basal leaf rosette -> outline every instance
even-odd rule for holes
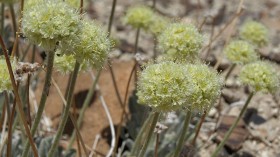
[[[65,40],[70,40],[76,36],[78,31],[80,28],[80,22],[79,15],[64,2],[60,1],[49,0],[42,3],[38,3],[28,9],[24,10],[23,14],[22,25],[22,29],[24,34],[28,39],[31,42],[38,45],[47,51],[53,51],[56,47],[59,42]]]
[[[254,21],[248,21],[244,23],[240,30],[240,34],[241,38],[250,42],[259,47],[261,47],[267,44],[268,42],[268,29],[261,23]]]
[[[186,109],[192,109],[190,110],[201,112],[207,110],[216,100],[220,95],[221,91],[221,87],[223,86],[223,82],[221,78],[215,70],[208,67],[207,65],[199,63],[200,64],[188,64],[187,63],[186,68],[191,79],[190,78],[190,83],[193,87],[191,92],[187,99],[188,99],[188,104],[191,106]]]
[[[151,8],[144,6],[133,6],[128,9],[125,16],[123,20],[124,20],[125,23],[130,25],[135,28],[142,28],[146,30],[148,29],[150,24],[152,21],[153,14],[154,14]]]
[[[12,87],[12,86],[9,73],[5,58],[3,57],[4,56],[0,57],[0,93],[6,90],[7,91],[14,89]],[[15,59],[11,59],[11,65],[13,70],[15,69],[16,65]]]
[[[160,63],[148,65],[140,74],[138,82],[137,94],[139,103],[144,105],[148,105],[156,111],[163,112],[167,112],[183,108],[187,102],[187,96],[193,88],[188,82],[188,74],[186,69],[183,65],[168,61]]]
[[[159,49],[161,49],[165,54],[167,59],[168,58],[173,58],[173,60],[181,62],[193,62],[194,59],[197,58],[200,47],[201,48],[203,41],[203,36],[200,34],[195,26],[191,24],[177,23],[172,23],[174,24],[170,24],[159,36],[158,39],[158,43]]]
[[[240,40],[236,40],[231,42],[226,46],[225,50],[225,54],[228,59],[234,63],[239,64],[245,64],[256,61],[259,59],[259,56],[255,50],[253,45],[252,45],[248,42]]]
[[[101,68],[106,60],[109,52],[112,46],[112,43],[108,36],[107,32],[103,30],[103,28],[96,23],[92,21],[82,20],[81,23],[82,24],[81,29],[78,35],[76,36],[78,37],[76,41],[75,40],[71,40],[65,41],[61,43],[61,52],[67,54],[65,55],[69,55],[73,54],[79,63],[80,61],[81,65],[84,62],[88,64],[92,67],[99,68]],[[69,45],[73,45],[71,47],[67,46]]]
[[[279,75],[271,63],[263,61],[258,61],[246,65],[241,69],[240,78],[241,82],[246,85],[248,85],[256,92],[260,91],[265,92],[269,92],[274,93],[279,87]]]

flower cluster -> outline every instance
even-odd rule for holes
[[[186,68],[182,65],[175,63],[166,61],[161,63],[149,65],[140,73],[138,84],[138,89],[137,94],[139,103],[143,104],[148,105],[154,109],[154,110],[159,111],[166,112],[179,109],[186,105],[187,101],[186,96],[192,88],[191,86],[187,84],[188,76]]]
[[[258,22],[252,21],[248,21],[242,26],[240,32],[241,38],[248,41],[253,43],[254,44],[259,47],[266,45],[268,41],[268,31],[266,27],[262,24]]]
[[[64,2],[62,1],[56,1],[50,0],[43,3],[39,3],[33,4],[34,6],[28,9],[24,10],[22,22],[22,30],[25,35],[32,43],[37,44],[47,51],[53,51],[58,43],[63,40],[67,40],[74,37],[78,31],[80,26],[79,27],[80,22],[79,15]]]
[[[256,61],[258,62],[251,63],[244,66],[241,70],[240,79],[242,82],[243,83],[252,87],[254,91],[273,92],[271,93],[275,92],[275,90],[279,88],[279,76],[274,68],[270,63],[262,61]]]
[[[85,20],[81,20],[81,29],[78,34],[77,37],[78,40],[66,40],[61,42],[61,52],[67,54],[65,55],[69,55],[73,54],[77,60],[81,63],[85,62],[89,63],[92,67],[98,68],[102,67],[102,66],[105,61],[107,57],[108,53],[112,46],[112,44],[109,38],[108,37],[108,33],[107,33],[99,26],[94,22]],[[72,45],[71,47],[67,45]]]
[[[234,63],[239,64],[245,64],[256,61],[260,58],[259,57],[257,53],[254,48],[254,46],[249,43],[245,41],[239,40],[235,40],[237,41],[233,41],[228,44],[225,49],[225,53],[228,59]]]
[[[63,74],[68,74],[72,72],[75,66],[76,60],[74,55],[69,55],[61,54],[61,52],[59,52],[59,49],[56,53],[57,55],[54,60],[54,66],[57,71]],[[82,62],[80,66],[80,70],[78,71],[86,71],[90,69],[89,63],[88,65],[87,62]]]
[[[203,41],[203,37],[198,31],[195,26],[191,24],[178,23],[175,23],[171,24],[159,35],[158,40],[158,45],[160,49],[164,52],[168,59],[168,57],[170,57],[174,60],[181,62],[191,62],[198,56],[198,52],[202,45]]]
[[[188,74],[191,78],[190,82],[193,86],[192,90],[190,94],[187,98],[188,100],[188,104],[191,105],[190,107],[192,110],[201,111],[207,110],[214,102],[217,99],[221,92],[220,91],[223,84],[222,81],[221,76],[220,78],[218,74],[214,69],[210,69],[207,65],[203,64],[188,64],[186,68],[187,68]]]
[[[4,57],[0,57],[0,75],[1,73],[0,78],[0,93],[4,91],[5,90],[12,90],[12,86],[10,78],[8,69],[5,58]],[[16,65],[15,60],[11,60],[11,64],[13,69],[15,69]]]
[[[135,28],[142,28],[146,30],[149,28],[150,23],[151,23],[153,18],[152,18],[154,13],[153,12],[149,7],[143,6],[136,6],[128,9],[126,14],[124,18],[124,22],[134,27]]]
[[[152,18],[150,25],[149,23],[149,27],[148,29],[151,33],[155,35],[159,35],[168,25],[169,23],[169,19],[165,17],[155,13],[154,14]]]

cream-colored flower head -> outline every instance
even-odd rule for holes
[[[258,61],[246,65],[241,69],[240,78],[241,82],[246,85],[248,85],[253,88],[254,91],[256,92],[261,91],[266,92],[270,92],[272,93],[276,91],[279,87],[279,76],[271,63],[262,61]]]
[[[38,4],[43,3],[44,3],[48,0],[25,0],[24,3],[24,11],[29,10],[31,8],[32,8]]]
[[[123,20],[124,20],[125,23],[130,25],[134,27],[135,28],[141,28],[147,30],[149,26],[152,21],[153,14],[154,14],[151,8],[144,6],[133,6],[128,9],[125,16]]]
[[[23,14],[22,25],[22,29],[24,34],[28,39],[31,43],[37,44],[45,50],[48,51],[53,51],[56,47],[59,42],[65,40],[71,40],[76,36],[78,31],[80,28],[80,22],[79,15],[64,2],[62,1],[49,0],[42,3],[38,3],[28,9],[24,10]]]
[[[0,57],[0,93],[6,90],[9,91],[7,90],[11,90],[13,89],[12,86],[9,73],[5,58],[4,57]],[[10,59],[12,60],[11,61],[12,69],[15,69],[16,65],[16,64],[15,60]]]
[[[223,82],[221,78],[215,70],[208,67],[207,65],[199,63],[200,64],[188,64],[187,63],[186,68],[191,79],[190,83],[193,87],[190,95],[188,95],[187,99],[190,106],[186,109],[191,109],[195,111],[201,112],[207,110],[216,100],[219,96],[221,92],[221,87],[223,86]]]
[[[160,49],[164,52],[167,58],[172,58],[177,61],[182,62],[193,62],[194,59],[198,57],[198,53],[202,45],[203,41],[203,37],[198,31],[195,26],[191,24],[178,23],[175,23],[171,24],[159,35],[158,40],[158,45]]]
[[[75,55],[66,55],[61,53],[60,50],[57,50],[56,54],[54,61],[54,68],[59,72],[63,74],[68,74],[72,72],[75,66],[76,60],[74,56]],[[80,66],[80,70],[78,71],[86,71],[90,69],[90,67],[86,62],[82,62]]]
[[[77,40],[66,40],[61,43],[61,52],[66,54],[68,55],[73,54],[77,60],[81,63],[84,62],[88,63],[93,67],[98,68],[102,67],[107,58],[109,52],[112,46],[112,44],[109,38],[108,37],[108,32],[104,31],[102,27],[92,21],[82,20],[81,23],[82,24],[80,32],[77,35]],[[72,45],[73,46],[68,46],[68,45]]]
[[[186,69],[184,65],[179,64],[172,62],[167,61],[162,63],[154,64],[146,66],[144,70],[140,74],[138,82],[137,94],[139,103],[145,105],[147,105],[157,111],[163,112],[167,112],[183,108],[187,103],[187,96],[193,88],[188,82],[188,74]]]
[[[168,18],[158,14],[154,13],[153,17],[152,15],[152,20],[150,24],[149,23],[149,27],[148,30],[152,33],[154,34],[152,35],[158,36],[168,25],[170,21]]]
[[[244,23],[240,30],[240,34],[241,38],[250,42],[259,47],[261,47],[267,44],[268,42],[268,29],[262,24],[258,22],[254,21],[248,21]]]
[[[260,58],[259,57],[257,53],[254,48],[254,46],[249,43],[245,41],[239,40],[235,40],[237,41],[233,41],[228,44],[225,49],[225,54],[228,59],[234,63],[239,64],[245,64],[256,61]]]

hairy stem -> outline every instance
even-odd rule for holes
[[[69,88],[69,92],[67,98],[67,103],[65,108],[63,112],[62,118],[58,129],[54,139],[51,147],[48,153],[48,157],[53,157],[59,142],[60,138],[61,137],[65,126],[68,119],[69,111],[71,107],[73,94],[76,81],[80,66],[80,62],[79,64],[76,60],[75,66],[71,79],[70,87]]]
[[[243,115],[247,108],[254,94],[252,91],[248,97],[245,104],[244,105],[239,115],[225,135],[223,139],[214,152],[211,156],[211,157],[215,157],[219,155],[218,154],[221,149],[225,144],[226,140],[227,141],[234,129],[237,125],[239,121]]]
[[[174,157],[179,157],[181,150],[183,147],[185,139],[186,133],[187,135],[188,128],[190,121],[192,112],[191,114],[191,110],[189,110],[188,109],[187,114],[185,118],[184,125],[182,129],[181,133],[178,139],[178,143],[176,145],[175,154],[174,152]]]
[[[42,116],[43,112],[45,108],[46,101],[48,96],[51,84],[51,75],[52,75],[55,52],[54,51],[50,51],[48,54],[47,59],[47,69],[44,86],[42,92],[41,98],[38,110],[34,121],[32,125],[31,132],[31,133],[33,137],[40,123]],[[24,149],[22,156],[22,157],[26,157],[28,156],[29,148],[29,143],[26,143]]]
[[[147,137],[145,138],[146,140],[144,143],[144,144],[141,151],[140,150],[140,154],[139,157],[144,157],[146,151],[149,143],[153,134],[154,130],[154,129],[159,118],[160,113],[159,112],[155,112],[154,115],[153,119],[148,131]]]
[[[77,122],[78,129],[79,129],[82,123],[82,122],[86,108],[88,107],[91,101],[95,91],[97,83],[99,79],[102,69],[101,69],[99,70],[98,71],[96,77],[92,85],[92,86],[87,94],[85,101],[83,103],[82,108],[79,114],[79,116]],[[71,136],[71,137],[67,150],[69,150],[72,146],[75,140],[76,134],[76,130],[74,130]]]

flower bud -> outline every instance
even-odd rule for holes
[[[253,46],[249,43],[245,41],[239,40],[235,40],[237,41],[233,41],[228,44],[225,49],[225,54],[228,59],[234,63],[239,64],[245,64],[256,61],[260,58],[259,57]]]
[[[252,21],[248,21],[241,27],[240,34],[241,38],[250,42],[259,47],[261,47],[267,44],[268,42],[268,31],[266,27],[262,24],[258,22]]]
[[[276,91],[279,87],[279,76],[271,63],[262,61],[258,61],[246,65],[241,69],[240,78],[241,82],[246,85],[248,85],[253,88],[254,91],[256,92],[261,91],[266,92],[270,92],[272,93]]]

